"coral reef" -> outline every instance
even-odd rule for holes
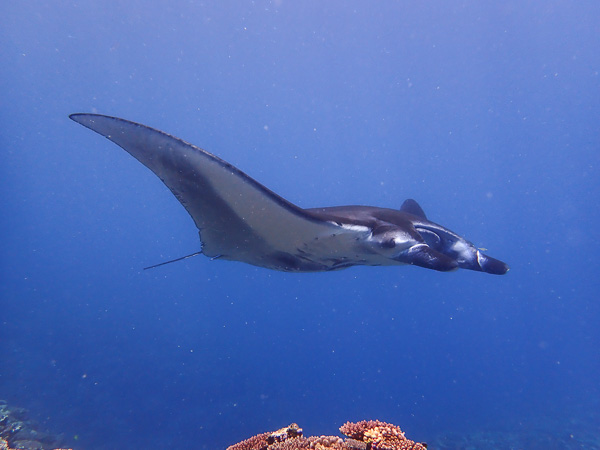
[[[416,443],[407,439],[401,429],[397,426],[376,420],[362,421],[356,423],[348,422],[339,429],[345,435],[358,441],[370,444],[370,448],[374,450],[424,450],[426,446],[420,443]]]
[[[59,439],[55,436],[38,430],[34,423],[27,419],[27,412],[24,408],[9,407],[6,401],[0,399],[0,450],[12,450],[16,449],[25,450],[42,450],[53,449],[60,450]]]
[[[226,450],[295,450],[300,449],[323,450],[423,450],[427,448],[425,444],[417,443],[406,438],[400,428],[391,424],[375,420],[354,423],[348,422],[339,429],[344,435],[349,436],[345,440],[336,436],[304,437],[301,430],[296,423],[273,432],[262,433],[231,446]]]
[[[282,428],[276,431],[263,433],[252,437],[232,446],[228,447],[228,450],[255,450],[262,449],[283,448],[281,447],[274,447],[273,445],[297,438],[302,437],[302,430],[297,424],[293,423],[287,427]]]

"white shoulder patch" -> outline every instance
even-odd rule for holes
[[[469,249],[468,245],[464,242],[460,240],[457,240],[452,246],[452,250],[456,251],[457,253],[461,254],[468,250]]]
[[[345,224],[341,224],[341,227],[346,230],[352,231],[360,233],[370,233],[371,229],[368,227],[363,225]]]

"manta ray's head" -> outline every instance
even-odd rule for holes
[[[408,223],[381,226],[374,230],[372,242],[376,244],[376,252],[385,257],[401,263],[415,265],[440,271],[449,271],[461,268],[493,274],[505,274],[509,268],[505,263],[486,255],[467,240],[447,229],[432,222],[421,219]]]
[[[421,223],[415,224],[415,230],[422,236],[428,247],[452,259],[461,268],[493,274],[505,274],[509,269],[508,265],[501,261],[486,255],[469,241],[458,235],[436,224],[431,223]]]

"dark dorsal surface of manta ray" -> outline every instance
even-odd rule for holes
[[[399,210],[367,206],[346,206],[303,209],[289,202],[265,187],[235,167],[202,149],[155,129],[122,119],[96,114],[71,114],[71,119],[111,140],[129,153],[158,176],[190,214],[199,231],[203,254],[209,257],[238,261],[270,269],[291,272],[313,272],[337,270],[357,265],[379,266],[410,264],[440,271],[448,271],[460,268],[496,274],[505,274],[509,267],[503,262],[485,255],[470,242],[453,232],[428,220],[420,206],[412,199],[406,200]]]

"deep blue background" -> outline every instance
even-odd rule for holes
[[[335,434],[344,421],[371,418],[398,423],[412,439],[429,440],[450,431],[543,427],[548,423],[598,425],[600,399],[599,265],[600,237],[600,5],[595,1],[326,2],[56,1],[1,2],[0,11],[0,121],[1,187],[0,397],[26,408],[48,427],[64,434],[76,448],[221,448],[257,433],[297,422],[310,434]],[[463,235],[512,267],[504,277],[464,271],[444,274],[413,267],[359,268],[325,274],[287,274],[200,257],[144,272],[143,267],[199,250],[197,231],[189,216],[157,178],[122,150],[66,118],[72,112],[99,112],[141,122],[175,135],[217,154],[291,201],[304,207],[358,204],[398,207],[407,196],[417,199],[431,218]]]

